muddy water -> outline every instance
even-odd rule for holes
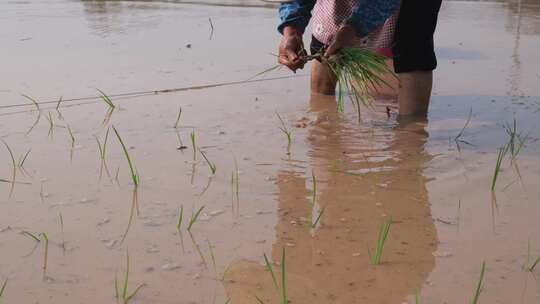
[[[472,299],[483,260],[487,266],[482,301],[486,303],[537,303],[540,295],[534,272],[523,271],[530,242],[529,266],[540,253],[538,166],[539,65],[537,56],[540,8],[533,3],[501,2],[446,2],[443,7],[437,41],[440,63],[428,122],[397,122],[380,107],[374,112],[364,111],[362,124],[356,122],[355,110],[349,106],[345,115],[336,114],[332,99],[309,95],[306,75],[247,84],[113,99],[118,106],[105,126],[106,106],[97,99],[69,101],[78,97],[95,97],[97,87],[111,94],[173,88],[246,79],[272,65],[275,58],[265,54],[273,51],[279,37],[274,29],[275,11],[263,8],[221,7],[155,2],[33,2],[0,3],[1,72],[0,77],[0,135],[13,150],[16,160],[31,149],[23,168],[16,169],[16,184],[0,183],[0,282],[9,279],[1,299],[7,303],[113,303],[115,273],[123,281],[127,251],[130,257],[129,290],[144,284],[132,303],[225,303],[255,303],[255,295],[267,303],[279,302],[270,274],[264,269],[263,252],[276,262],[276,274],[285,247],[287,288],[291,303],[413,303],[417,292],[424,303],[462,303]],[[506,158],[494,194],[490,190],[497,148],[509,141],[502,124],[515,118],[529,141],[517,158],[517,167]],[[137,190],[139,213],[135,212],[129,167],[114,132],[109,134],[106,157],[108,171],[102,170],[96,136],[103,142],[109,125],[117,128],[142,179]],[[380,224],[390,216],[393,222],[380,266],[370,264]],[[20,93],[53,103],[41,105],[41,118],[32,132],[26,134],[39,114],[30,106],[12,106],[27,102]],[[7,148],[0,151],[0,178],[11,179],[13,170]],[[196,144],[218,168],[214,177],[198,151],[194,159],[189,133],[196,132]],[[274,112],[279,111],[294,134],[290,153]],[[23,232],[48,235],[47,266],[44,272],[45,240],[38,243]],[[465,124],[471,105],[474,113],[462,139],[459,150],[454,138]],[[189,234],[186,230],[190,215],[205,206]],[[176,228],[181,207],[185,211],[180,234]],[[183,107],[179,129],[173,129],[179,107]],[[61,96],[66,100],[58,113],[53,102]],[[310,228],[321,210],[325,210],[316,228]],[[67,126],[74,131],[75,142],[72,146]],[[313,191],[312,171],[317,181],[316,196]],[[238,173],[238,188],[230,178]],[[271,76],[290,76],[285,70]]]

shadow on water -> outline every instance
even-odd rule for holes
[[[282,249],[286,248],[287,263],[286,272],[289,297],[293,303],[312,303],[328,301],[335,303],[398,303],[421,288],[435,264],[433,253],[436,248],[437,236],[432,219],[423,168],[431,158],[424,150],[427,134],[424,123],[415,122],[399,124],[384,122],[368,126],[348,122],[336,113],[333,97],[313,96],[310,105],[310,113],[316,117],[308,127],[307,136],[310,160],[318,181],[317,202],[325,210],[316,232],[312,235],[311,224],[312,212],[312,195],[305,185],[311,185],[311,170],[301,172],[290,168],[284,168],[278,173],[277,182],[278,186],[279,220],[276,226],[276,239],[272,247],[272,260],[280,261]],[[269,303],[278,299],[271,277],[259,261],[239,261],[230,265],[225,275],[225,290],[233,303],[254,303],[255,295]],[[380,226],[387,216],[392,216],[393,222],[389,237],[384,249],[381,265],[375,266],[371,265],[369,252],[374,252]]]

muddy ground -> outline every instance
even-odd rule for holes
[[[396,122],[394,115],[387,117],[382,100],[373,112],[365,108],[359,125],[355,109],[347,102],[345,114],[337,114],[333,98],[309,95],[308,69],[295,75],[284,70],[265,75],[260,82],[238,83],[272,66],[279,36],[275,30],[277,15],[271,4],[254,1],[189,3],[152,1],[3,1],[0,5],[0,136],[13,152],[15,165],[4,143],[0,149],[0,189],[0,284],[7,280],[1,303],[115,303],[115,273],[122,285],[128,252],[130,257],[129,292],[144,284],[129,303],[226,303],[255,303],[258,296],[265,304],[282,301],[264,264],[264,252],[274,263],[279,277],[282,252],[285,247],[287,292],[291,303],[414,303],[417,294],[423,303],[467,303],[473,298],[483,262],[487,265],[480,303],[536,303],[540,302],[539,268],[526,271],[540,254],[540,151],[538,121],[540,113],[540,6],[532,1],[504,2],[444,1],[436,41],[439,64],[428,122]],[[526,143],[514,160],[507,153],[493,192],[491,188],[498,149],[510,141],[504,127],[515,120]],[[370,265],[381,223],[391,217],[392,224],[380,266]],[[139,186],[134,185],[126,158],[112,126],[119,132],[140,177]],[[289,153],[277,116],[278,111],[293,134]],[[116,107],[110,115],[96,88],[108,93]],[[197,146],[217,168],[214,176],[199,150],[192,152],[191,132]],[[109,129],[104,168],[96,139],[102,143]],[[189,217],[204,206],[188,233]],[[180,233],[177,226],[181,209],[184,213]],[[22,93],[40,102],[39,110]],[[311,228],[321,210],[325,210],[315,228]],[[180,106],[183,110],[177,128],[175,124]],[[152,91],[179,89],[157,94]]]

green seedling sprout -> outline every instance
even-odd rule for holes
[[[315,221],[312,223],[311,228],[313,228],[314,229],[317,225],[322,217],[323,214],[325,210],[325,208],[323,208],[318,214],[318,215]]]
[[[317,180],[314,171],[312,171],[312,186],[313,190],[312,199],[312,205],[314,206],[316,202],[317,194]]]
[[[9,153],[11,159],[12,165],[12,174],[11,178],[12,178],[10,190],[9,197],[11,197],[13,193],[16,181],[16,177],[17,165],[13,152],[9,145],[8,146],[7,142],[2,139],[2,141]]]
[[[5,289],[7,285],[8,279],[6,278],[1,288],[0,289],[0,299],[4,293]]]
[[[496,183],[498,178],[500,174],[502,163],[507,152],[507,150],[508,146],[503,147],[499,148],[494,173],[492,178],[491,191],[494,192],[496,187]]]
[[[473,299],[471,302],[471,304],[477,304],[479,300],[480,295],[483,289],[483,285],[485,269],[485,262],[482,262],[482,264],[480,276],[475,292]]]
[[[60,227],[62,238],[62,248],[64,251],[65,253],[65,245],[64,228],[64,223],[63,216],[61,212],[59,212],[59,219]]]
[[[27,159],[27,158],[31,151],[31,149],[29,149],[25,154],[20,157],[17,166],[18,168],[24,170],[24,165]]]
[[[184,209],[182,204],[179,211],[179,215],[177,225],[177,231],[180,232],[181,230],[181,226],[183,221],[183,217]]]
[[[100,157],[100,171],[99,178],[101,179],[103,171],[104,168],[108,176],[110,176],[106,161],[107,145],[110,129],[111,128],[108,128],[105,135],[103,143],[101,143],[98,137],[94,136],[96,140],[98,146]]]
[[[540,255],[529,268],[528,266],[528,271],[531,272],[533,272],[535,268],[540,261]]]
[[[287,146],[287,155],[290,155],[290,151],[292,143],[292,133],[287,127],[284,121],[278,112],[276,112],[276,116],[277,116],[281,124],[282,125],[278,128],[286,135],[288,143]]]
[[[48,256],[48,246],[49,242],[48,235],[44,232],[43,232],[39,235],[43,238],[44,242],[44,253],[43,272],[44,277],[45,275],[47,270]]]
[[[212,247],[212,245],[208,239],[207,238],[207,243],[211,257],[214,270],[214,272],[217,279],[218,276],[217,265],[214,253]]]
[[[131,174],[133,185],[134,183],[135,188],[137,188],[139,184],[140,180],[140,178],[133,164],[128,152],[127,148],[115,127],[114,126],[112,127],[122,147],[124,154],[126,158],[127,159]]]
[[[197,151],[196,144],[196,135],[194,130],[192,130],[192,132],[190,134],[191,141],[193,149],[193,161],[196,161],[196,149]]]
[[[35,127],[39,122],[41,117],[41,110],[38,102],[34,99],[27,95],[23,94],[22,95],[23,97],[31,101],[34,105],[35,106],[38,113],[38,115],[32,126],[30,128],[26,133],[26,135],[30,134],[30,133]]]
[[[384,247],[384,246],[388,236],[392,222],[392,218],[388,217],[381,225],[378,238],[374,255],[372,257],[372,264],[375,265],[380,265]]]
[[[102,91],[98,89],[96,90],[100,93],[100,97],[103,101],[108,107],[105,117],[102,123],[102,125],[106,125],[109,122],[114,110],[115,110],[116,106],[112,101],[110,97]]]
[[[71,148],[74,148],[76,140],[73,132],[69,125],[66,125],[66,128],[70,137],[71,143]]]
[[[122,290],[119,289],[119,283],[117,273],[115,275],[115,282],[114,280],[115,288],[115,297],[118,299],[122,300],[122,304],[128,304],[130,300],[134,297],[145,284],[144,283],[139,285],[130,295],[129,291],[128,293],[129,283],[130,259],[129,254],[126,250],[126,266],[124,278],[124,282]]]
[[[54,128],[54,124],[52,116],[50,110],[47,117],[46,115],[46,117],[49,123],[49,125],[48,136],[51,137],[53,136]]]
[[[200,149],[199,150],[199,151],[205,160],[210,170],[212,175],[215,175],[217,169],[216,165],[209,160],[204,152]]]
[[[287,292],[286,277],[286,268],[285,247],[282,251],[281,266],[281,291],[280,296],[281,300],[281,304],[289,304]],[[272,277],[273,283],[275,288],[278,293],[280,289],[277,282],[277,278],[274,272],[271,263],[265,253],[263,256],[264,257],[267,270],[269,271]],[[261,298],[255,297],[259,303],[265,303],[259,299]]]
[[[509,137],[509,140],[507,144],[507,148],[510,153],[511,160],[515,160],[521,150],[524,146],[527,140],[528,136],[522,134],[519,130],[518,132],[517,121],[515,117],[513,120],[513,124],[506,123],[504,126],[506,132]]]
[[[181,116],[182,112],[182,108],[180,105],[178,113],[174,126],[175,129],[178,129],[179,123]]]
[[[456,136],[454,139],[454,143],[455,142],[458,149],[460,152],[460,145],[458,144],[463,143],[469,145],[473,145],[470,143],[462,139],[463,136],[465,131],[469,125],[472,118],[472,107],[471,107],[469,112],[468,117],[464,125],[460,131]]]
[[[189,223],[187,229],[188,232],[190,232],[193,225],[197,220],[200,214],[205,207],[206,206],[201,206],[196,213],[191,215]]]

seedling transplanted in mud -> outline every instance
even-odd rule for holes
[[[312,228],[314,229],[317,225],[321,219],[323,214],[324,214],[325,208],[324,208],[320,210],[316,219],[312,224],[311,227]]]
[[[210,170],[212,175],[215,175],[217,169],[216,165],[209,160],[204,152],[200,149],[199,150],[199,151],[205,160]]]
[[[314,172],[312,169],[312,192],[313,190],[312,197],[312,205],[314,206],[316,202],[317,194],[317,180]]]
[[[187,231],[190,232],[192,227],[196,222],[197,221],[200,214],[203,210],[205,207],[206,206],[201,206],[194,215],[193,212],[188,223]]]
[[[493,177],[492,176],[491,191],[494,192],[495,190],[497,181],[501,171],[502,163],[506,154],[508,150],[508,146],[504,146],[504,147],[499,148],[495,166]]]
[[[480,276],[475,292],[473,299],[471,302],[471,304],[477,304],[479,300],[480,295],[483,289],[483,285],[485,270],[485,262],[482,262],[482,264]]]
[[[277,116],[281,124],[282,125],[278,128],[286,135],[288,143],[287,146],[287,154],[290,155],[290,151],[292,143],[292,132],[286,125],[284,121],[278,112],[276,112],[276,116]]]
[[[117,300],[121,300],[123,304],[127,304],[139,291],[145,284],[144,283],[137,286],[134,291],[130,294],[128,291],[129,287],[129,281],[130,261],[129,252],[126,251],[126,267],[124,277],[124,283],[121,291],[119,288],[118,276],[116,272],[114,281],[115,293],[115,297]]]
[[[140,177],[130,157],[128,150],[118,132],[114,126],[112,128],[116,135],[122,147],[125,156],[128,162],[128,163],[133,184],[134,184],[135,188],[137,188],[140,182]]]
[[[46,117],[49,123],[49,125],[48,136],[52,138],[52,137],[54,133],[54,122],[50,110],[47,117],[46,115]]]
[[[69,125],[66,125],[66,128],[70,137],[71,144],[71,148],[74,148],[76,140],[73,132]]]
[[[182,107],[179,107],[178,115],[177,116],[174,126],[175,129],[177,129],[179,125],[180,118],[181,118],[182,111]]]
[[[392,218],[388,216],[385,220],[381,225],[377,242],[374,255],[370,258],[372,258],[372,264],[375,265],[379,265],[381,262],[382,255],[385,243],[387,239],[392,222]]]
[[[459,144],[462,143],[469,145],[473,145],[467,141],[463,140],[462,138],[466,129],[470,123],[470,122],[472,118],[472,107],[471,107],[469,112],[468,117],[464,125],[460,131],[456,136],[454,139],[454,141],[456,144],[458,151],[462,150],[461,149]]]
[[[239,208],[240,200],[239,196],[240,182],[240,176],[239,178],[240,173],[237,160],[234,157],[234,161],[235,167],[232,173],[231,174],[231,185],[232,201],[232,205],[233,211],[234,213],[234,208],[236,204],[237,213],[238,211],[239,213]]]
[[[4,282],[1,288],[0,289],[0,299],[3,296],[5,289],[7,285],[8,280],[7,277],[4,281]]]
[[[30,134],[30,133],[35,127],[39,122],[41,117],[41,110],[39,104],[36,100],[29,96],[28,95],[22,94],[23,97],[31,101],[36,108],[38,115],[36,118],[36,119],[32,125],[26,133],[26,135]]]
[[[193,151],[193,161],[196,161],[196,149],[197,151],[196,144],[196,135],[194,130],[193,129],[190,135]]]
[[[2,139],[2,141],[6,148],[9,153],[11,159],[12,165],[11,187],[10,188],[9,197],[11,197],[13,193],[16,181],[16,178],[17,164],[15,160],[13,152],[9,145],[8,146],[7,142]]]
[[[177,226],[177,230],[180,234],[181,230],[181,226],[183,221],[183,217],[184,209],[182,204],[179,211],[179,215],[177,224],[176,228]]]
[[[208,239],[207,238],[207,243],[211,257],[214,271],[217,280],[218,277],[217,264],[215,257],[214,252],[212,248],[212,245]]]
[[[44,254],[43,269],[43,273],[44,277],[46,275],[48,260],[48,250],[49,240],[48,235],[44,232],[43,232],[39,235],[43,238],[44,244]]]
[[[525,146],[528,136],[523,134],[518,130],[516,117],[513,120],[513,124],[506,123],[504,126],[506,132],[509,137],[509,140],[507,144],[507,149],[510,154],[511,160],[515,160],[521,150]]]
[[[279,295],[281,300],[281,304],[289,304],[287,292],[286,277],[286,272],[285,247],[282,251],[281,266],[281,290],[279,284],[278,286],[277,278],[273,269],[272,265],[269,260],[265,253],[263,256],[265,261],[266,267],[272,278],[273,283],[276,290],[281,293]],[[256,300],[260,303],[264,303],[263,301],[256,296]]]
[[[65,245],[64,230],[64,223],[63,216],[61,212],[59,212],[59,221],[61,233],[62,239],[62,248],[65,254],[65,249],[66,249]]]
[[[101,142],[97,136],[94,136],[96,140],[98,146],[100,157],[100,169],[99,178],[101,179],[103,171],[104,168],[106,172],[109,177],[110,175],[106,162],[106,151],[109,133],[110,132],[110,128],[108,128],[105,135],[103,143],[101,143]],[[117,175],[115,176],[118,176],[118,172],[117,170]]]
[[[105,117],[102,123],[104,125],[105,125],[109,122],[114,110],[115,110],[116,106],[112,101],[110,97],[102,91],[99,89],[96,90],[100,93],[100,97],[103,101],[108,107]]]

